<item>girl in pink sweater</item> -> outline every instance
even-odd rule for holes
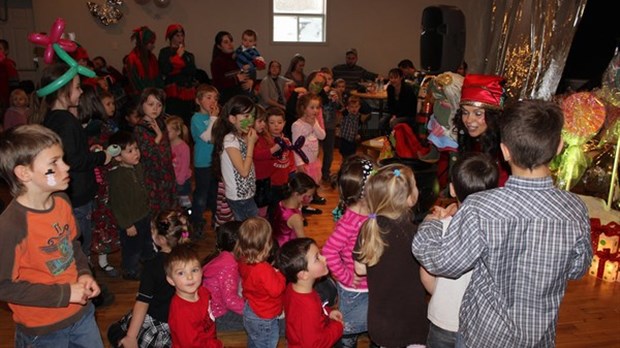
[[[338,284],[339,306],[344,318],[344,330],[341,342],[343,347],[356,347],[357,335],[367,330],[368,289],[365,276],[361,277],[355,274],[354,261],[352,254],[360,228],[367,218],[368,210],[364,200],[364,185],[376,166],[366,157],[355,155],[348,158],[342,165],[338,174],[338,181],[340,200],[338,207],[334,211],[334,217],[337,221],[335,228],[322,249],[322,254],[327,258],[327,264],[332,276]]]
[[[218,227],[216,231],[216,251],[206,259],[206,263],[203,267],[203,280],[202,285],[208,289],[211,294],[211,305],[212,313],[215,318],[217,332],[243,330],[243,313],[244,301],[240,293],[240,278],[237,262],[232,252],[236,243],[241,222],[235,221],[229,221]]]
[[[179,205],[184,208],[191,208],[191,201],[190,197],[191,189],[190,149],[188,144],[189,140],[189,131],[182,118],[177,116],[172,116],[166,119],[166,124],[168,136],[170,140],[172,155],[172,162],[174,169],[176,181],[176,192]]]

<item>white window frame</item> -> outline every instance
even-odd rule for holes
[[[275,12],[275,6],[274,2],[277,0],[272,0],[271,4],[272,6],[272,19],[271,26],[272,32],[271,39],[272,43],[281,44],[301,43],[308,44],[325,44],[327,40],[327,0],[323,0],[323,14],[315,14],[300,12]],[[275,21],[277,16],[283,16],[296,17],[297,21],[297,40],[291,41],[276,40],[275,35]],[[304,41],[300,39],[299,22],[299,17],[305,17],[318,18],[322,19],[322,37],[320,41]],[[290,1],[297,1],[295,0],[287,0]]]

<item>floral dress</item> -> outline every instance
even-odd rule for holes
[[[94,206],[92,216],[92,241],[91,248],[92,252],[99,254],[108,254],[116,251],[120,249],[120,240],[119,240],[117,223],[111,210],[108,206],[109,192],[109,185],[107,179],[107,174],[109,169],[112,164],[101,166],[95,168],[95,175],[98,186],[96,195],[94,199]],[[105,148],[108,144],[109,137],[119,129],[113,121],[104,121],[92,120],[86,128],[89,138],[89,145],[99,144]]]
[[[156,120],[162,130],[163,135],[159,145],[155,141],[156,133],[148,126],[144,120],[134,128],[134,135],[141,153],[140,161],[144,167],[145,179],[145,185],[149,194],[149,202],[152,214],[154,215],[164,210],[175,208],[177,203],[176,198],[176,183],[174,169],[172,163],[172,155],[170,143],[167,135],[165,122],[161,116]]]

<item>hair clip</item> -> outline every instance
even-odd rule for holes
[[[398,169],[394,169],[393,174],[395,175],[393,176],[399,177],[401,173],[402,172]]]
[[[369,219],[375,219],[377,218],[377,214],[375,213],[370,213],[368,216]]]
[[[332,210],[332,213],[334,222],[336,222],[341,218],[342,218],[343,213],[343,209],[339,204],[336,208]]]
[[[361,187],[358,199],[362,198],[364,194],[365,185],[369,176],[373,174],[372,173],[374,169],[372,164],[373,163],[366,159],[361,159],[360,161],[362,165],[362,178]]]
[[[373,176],[377,174],[377,170],[373,168],[370,172],[370,176]]]
[[[186,239],[189,238],[189,232],[187,231],[183,231],[181,235],[181,237]]]

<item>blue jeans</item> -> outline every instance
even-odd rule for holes
[[[241,200],[234,200],[226,199],[231,209],[236,221],[243,221],[248,218],[258,216],[258,209],[255,202],[253,198]]]
[[[429,331],[426,344],[428,348],[454,348],[456,343],[456,339],[457,333],[443,329],[437,326],[431,322],[429,326]]]
[[[368,296],[368,292],[355,292],[346,290],[339,285],[338,284],[339,308],[343,315],[344,326],[343,335],[341,342],[343,348],[352,347],[356,347],[357,335],[367,331]]]
[[[243,316],[235,312],[231,311],[227,311],[225,314],[215,319],[216,327],[216,332],[231,331],[239,331],[244,329]]]
[[[44,335],[34,336],[29,335],[21,331],[17,328],[15,332],[15,347],[21,348],[32,347],[74,347],[95,348],[104,347],[94,315],[95,309],[93,303],[88,303],[83,317],[75,323],[67,327]]]
[[[132,237],[127,235],[127,230],[122,228],[119,232],[119,237],[121,244],[122,267],[124,272],[137,275],[140,272],[139,265],[140,260],[144,261],[150,259],[155,256],[151,231],[150,215],[148,215],[134,223],[138,234]]]
[[[192,211],[191,219],[193,224],[204,223],[204,217],[203,215],[207,208],[213,212],[212,216],[215,216],[217,189],[217,180],[214,179],[212,175],[211,167],[198,167],[194,169],[195,189],[193,194]]]
[[[93,202],[92,200],[87,203],[81,206],[73,208],[73,213],[75,217],[76,221],[81,237],[82,245],[82,249],[85,255],[89,257],[91,253],[92,231],[92,220]]]
[[[322,179],[329,179],[330,175],[330,171],[331,165],[333,161],[333,155],[335,140],[335,129],[326,129],[326,136],[322,142],[323,155],[322,164]]]
[[[246,301],[243,314],[243,324],[248,337],[247,348],[273,348],[277,347],[279,336],[279,318],[263,319],[257,316]]]

